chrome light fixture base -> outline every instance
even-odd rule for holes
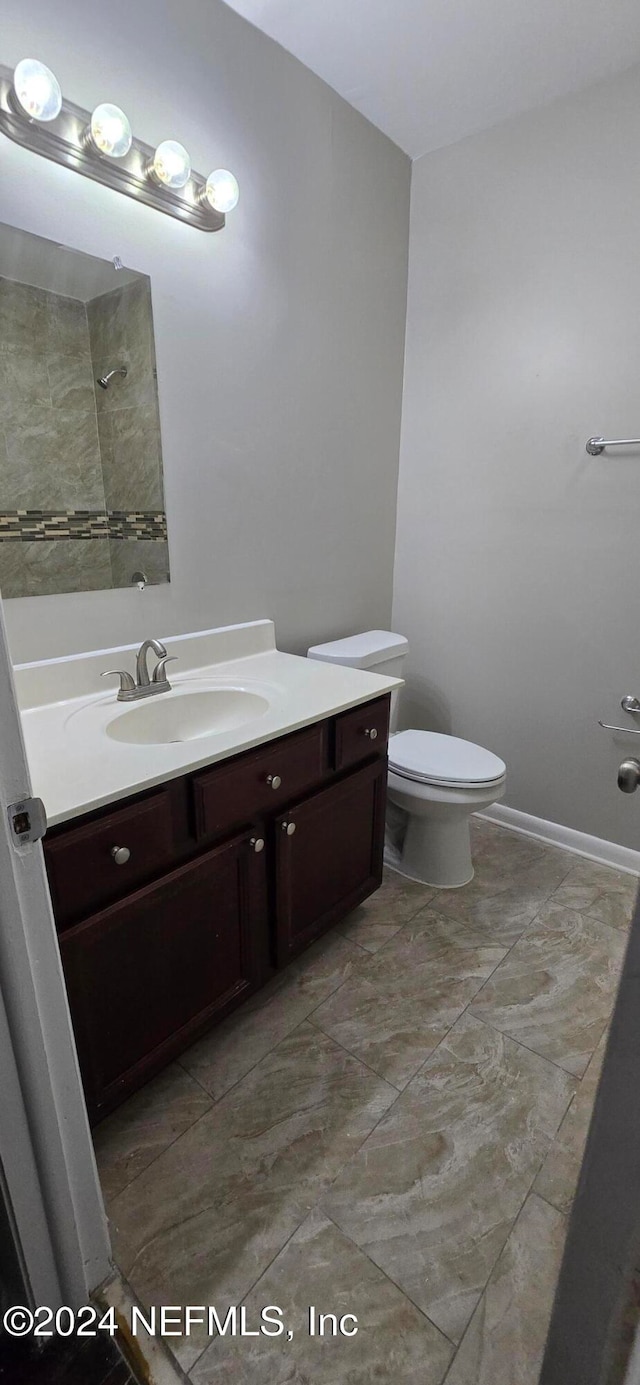
[[[128,153],[119,159],[101,154],[85,136],[92,118],[90,112],[64,99],[59,115],[47,123],[32,119],[20,109],[13,96],[13,70],[0,64],[0,130],[12,141],[55,162],[200,230],[210,232],[217,231],[225,227],[225,216],[211,207],[201,196],[207,180],[193,171],[185,187],[176,192],[150,179],[147,170],[156,150],[134,136]]]

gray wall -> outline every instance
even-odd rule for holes
[[[406,719],[471,738],[499,753],[508,765],[508,805],[640,849],[640,796],[626,799],[615,787],[615,771],[624,754],[636,750],[633,737],[613,739],[596,720],[620,721],[619,697],[640,691],[640,451],[588,458],[584,443],[591,434],[640,437],[640,71],[637,67],[615,80],[419,160],[413,167],[409,302],[393,622],[412,642]]]
[[[26,229],[147,273],[152,282],[171,572],[169,587],[8,601],[7,616],[13,658],[31,658],[262,616],[274,616],[281,644],[292,649],[366,625],[384,625],[390,617],[405,315],[410,164],[404,155],[298,62],[216,0],[113,1],[108,10],[67,0],[61,13],[44,0],[26,6],[12,0],[3,9],[3,61],[10,64],[33,51],[52,66],[70,99],[89,108],[99,100],[112,99],[129,113],[136,134],[151,143],[171,135],[189,147],[195,168],[204,173],[221,164],[235,170],[242,198],[223,233],[205,235],[3,141],[1,218]]]

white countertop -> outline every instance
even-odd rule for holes
[[[276,649],[273,622],[256,622],[162,640],[169,654],[178,655],[167,671],[174,691],[157,695],[164,701],[192,689],[232,687],[258,693],[268,701],[268,709],[242,726],[168,744],[126,744],[110,738],[105,728],[128,708],[148,706],[155,698],[127,705],[116,700],[117,683],[106,692],[99,675],[110,668],[135,669],[135,645],[17,666],[14,672],[33,793],[43,799],[50,827],[183,774],[214,763],[375,698],[402,685],[402,680],[282,653]]]

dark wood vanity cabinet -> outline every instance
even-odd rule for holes
[[[44,849],[74,1030],[90,1116],[97,1121],[210,1026],[228,1014],[284,964],[376,889],[382,876],[389,698],[384,697],[60,827],[45,837]]]

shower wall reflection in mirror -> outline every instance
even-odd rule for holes
[[[169,570],[150,282],[147,277],[5,225],[0,225],[0,591],[5,598],[131,586],[135,573],[142,573],[150,584],[168,582]]]

